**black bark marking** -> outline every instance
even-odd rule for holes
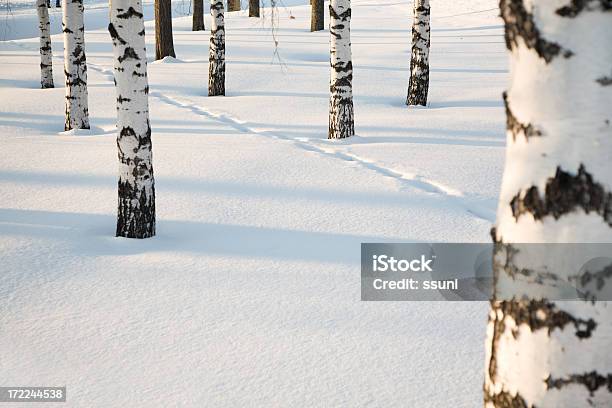
[[[112,39],[118,41],[121,45],[125,45],[127,44],[125,40],[120,37],[117,31],[112,23],[110,23],[108,27],[108,30],[110,35]]]
[[[518,46],[520,37],[528,48],[533,50],[549,64],[553,59],[559,55],[569,58],[573,55],[572,51],[566,50],[556,43],[547,40],[543,38],[534,20],[533,15],[526,10],[523,0],[501,0],[500,3],[501,16],[505,23],[505,39],[508,50],[512,51]]]
[[[123,13],[118,13],[116,17],[120,19],[126,19],[134,17],[139,18],[143,18],[143,14],[136,11],[133,7],[129,7],[127,11]]]
[[[140,60],[140,58],[132,47],[126,47],[124,51],[124,54],[117,59],[120,63],[127,60]]]
[[[596,272],[585,271],[580,277],[580,283],[582,287],[586,286],[592,281],[596,281],[596,289],[600,290],[604,287],[606,283],[612,276],[612,265],[609,265],[600,271]]]
[[[519,134],[523,134],[527,140],[531,137],[538,137],[543,135],[542,131],[536,127],[532,124],[524,124],[519,121],[514,115],[510,107],[507,94],[505,91],[503,94],[503,98],[505,106],[506,116],[506,126],[508,130],[512,133],[513,141],[516,141],[516,139]]]
[[[598,83],[603,86],[608,86],[612,85],[612,76],[606,76],[599,78],[595,81]]]
[[[576,176],[564,171],[558,166],[555,176],[548,179],[543,198],[539,192],[538,187],[533,186],[524,191],[519,191],[510,203],[513,215],[517,220],[523,214],[530,213],[536,220],[540,220],[549,215],[557,219],[566,214],[572,213],[579,208],[583,209],[586,213],[594,212],[600,215],[608,225],[612,227],[612,193],[606,191],[602,185],[594,181],[592,176],[581,163]]]
[[[505,254],[503,262],[494,261],[495,278],[496,280],[501,270],[509,277],[514,279],[522,276],[531,278],[532,283],[544,285],[559,281],[559,277],[554,273],[547,270],[538,270],[529,268],[517,267],[514,257],[521,251],[512,244],[506,243],[496,242],[494,248],[494,260],[500,252],[501,253]]]
[[[495,381],[497,369],[497,352],[500,339],[506,329],[505,319],[509,317],[514,321],[517,328],[511,332],[515,339],[519,337],[518,327],[524,323],[533,332],[546,329],[549,335],[556,329],[562,330],[569,324],[573,325],[575,330],[575,336],[581,339],[590,338],[598,324],[592,319],[587,320],[575,317],[564,311],[558,309],[554,303],[544,300],[514,301],[501,301],[491,300],[491,312],[489,316],[489,324],[493,324],[493,335],[491,341],[491,355],[488,368],[488,374],[491,381]],[[485,389],[485,399],[488,397]],[[515,405],[505,405],[511,407]]]
[[[119,180],[118,185],[118,214],[116,232],[116,236],[141,239],[151,237],[155,235],[156,224],[155,219],[155,188],[153,184],[151,190],[151,194],[147,194],[145,189],[138,189],[133,185],[127,181]],[[153,169],[146,169],[152,176]],[[133,205],[135,199],[137,205]]]
[[[559,378],[555,379],[550,376],[545,380],[548,389],[560,389],[568,385],[575,384],[582,385],[587,388],[592,397],[599,388],[606,387],[608,392],[612,392],[612,374],[601,374],[596,371],[591,372],[582,374],[574,374],[564,378]]]
[[[335,11],[331,5],[330,4],[329,9],[331,18],[335,19],[340,20],[343,22],[347,20],[347,19],[351,17],[351,10],[350,8],[339,14],[335,12]],[[345,25],[340,25],[338,26],[333,26],[331,27],[332,29],[337,28],[343,29]]]
[[[518,393],[515,395],[511,395],[508,391],[503,391],[492,395],[485,390],[484,401],[486,403],[490,403],[496,408],[536,408],[531,405],[527,405],[525,399]]]
[[[552,333],[556,329],[563,330],[568,325],[574,325],[576,337],[583,339],[590,338],[598,324],[592,319],[587,320],[575,317],[563,310],[559,310],[555,304],[546,300],[530,300],[528,301],[502,301],[492,302],[493,308],[497,311],[501,310],[503,316],[500,322],[502,329],[499,333],[503,333],[503,318],[510,317],[516,324],[517,328],[513,329],[512,333],[515,338],[519,337],[518,327],[523,324],[527,325],[532,333],[540,330],[547,330],[548,334]]]
[[[572,18],[578,16],[581,12],[586,11],[591,11],[595,10],[608,11],[612,10],[612,0],[571,0],[570,4],[567,5],[556,10],[556,14],[563,17]]]

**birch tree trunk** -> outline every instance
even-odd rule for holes
[[[311,0],[311,32],[323,30],[324,28],[324,0]]]
[[[167,56],[176,57],[173,44],[171,0],[155,0],[155,29],[156,51],[156,60],[160,60]]]
[[[63,17],[62,22],[64,41],[64,56],[65,90],[66,94],[65,99],[65,130],[78,129],[89,129],[87,78],[87,71],[84,36],[84,15],[83,0],[64,0],[64,6],[62,12]]]
[[[204,0],[193,0],[193,6],[192,27],[192,31],[200,31],[205,30],[204,17]]]
[[[117,236],[132,238],[147,238],[155,235],[155,193],[152,158],[151,130],[149,120],[147,64],[145,45],[145,33],[141,0],[112,0],[109,30],[112,39],[114,60],[114,76],[116,85],[117,105],[117,125],[118,133],[117,140],[119,164]]]
[[[54,88],[52,65],[52,51],[50,35],[50,25],[48,9],[45,0],[37,0],[36,6],[39,21],[40,41],[40,51],[41,61],[40,65],[41,71],[41,88]]]
[[[212,0],[211,5],[211,32],[209,52],[209,72],[208,95],[213,96],[225,95],[225,39],[224,16],[224,9],[223,0]]]
[[[507,154],[496,228],[491,232],[497,247],[508,248],[514,243],[532,242],[551,243],[560,242],[575,243],[612,242],[612,110],[612,15],[608,3],[597,1],[500,0],[501,15],[505,22],[505,38],[511,57],[511,86],[504,96],[507,116]],[[612,407],[612,302],[556,301],[534,299],[521,301],[492,301],[487,333],[487,365],[484,389],[485,407]],[[495,264],[495,286],[497,294],[514,279],[505,271],[509,268],[529,268],[529,264],[516,263],[512,260],[507,265]],[[555,268],[548,271],[550,280],[566,281],[570,279]],[[608,276],[602,284],[612,285]]]
[[[259,0],[249,0],[249,17],[260,17],[260,5]]]
[[[240,0],[228,0],[228,12],[239,11],[241,10],[241,4]]]
[[[428,93],[429,81],[429,59],[430,37],[430,7],[429,0],[414,0],[414,18],[412,32],[412,47],[409,84],[408,88],[407,105],[411,106],[416,105],[426,106]]]
[[[331,0],[329,5],[330,15],[330,60],[331,70],[329,116],[329,126],[328,139],[335,139],[345,138],[354,135],[354,118],[352,88],[353,69],[352,64],[350,34],[350,25],[351,13],[350,0]]]

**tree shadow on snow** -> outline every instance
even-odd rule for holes
[[[389,241],[381,237],[291,230],[261,227],[158,219],[156,237],[144,240],[137,240],[114,237],[115,217],[108,215],[12,209],[0,209],[0,235],[39,238],[45,240],[62,241],[72,254],[79,256],[120,256],[149,253],[174,252],[183,252],[203,255],[220,255],[232,257],[312,261],[339,263],[359,263],[360,243]]]

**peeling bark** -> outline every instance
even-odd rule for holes
[[[113,43],[114,71],[117,99],[117,124],[118,132],[117,141],[119,165],[118,196],[118,211],[116,235],[128,238],[147,238],[155,235],[155,192],[152,159],[151,129],[149,119],[147,65],[145,42],[145,34],[141,0],[113,0],[111,8],[111,22],[109,26],[109,32]]]
[[[572,56],[573,52],[565,49],[555,42],[549,41],[544,38],[534,20],[533,14],[529,13],[526,8],[523,0],[501,0],[500,5],[501,15],[505,23],[505,39],[508,50],[512,51],[519,46],[519,39],[522,40],[523,44],[530,49],[535,50],[538,55],[548,63],[560,54],[567,58]]]
[[[507,121],[506,122],[507,130],[512,133],[513,140],[515,141],[518,136],[522,134],[527,140],[532,137],[542,136],[542,131],[532,124],[524,124],[519,121],[514,115],[511,109],[506,92],[504,92],[503,96],[505,107]]]
[[[354,135],[354,114],[352,88],[353,71],[351,51],[350,30],[351,9],[350,0],[332,0],[329,5],[330,17],[330,61],[331,69],[329,115],[329,124],[328,139],[335,139],[347,138]]]
[[[419,105],[426,106],[427,102],[429,83],[429,60],[430,38],[430,5],[429,0],[415,0],[414,5],[414,20],[412,30],[412,50],[410,68],[410,76],[408,90],[408,94],[406,104],[410,106]]]
[[[175,58],[176,56],[174,49],[173,42],[172,17],[172,9],[171,0],[155,0],[155,29],[156,61],[168,56]]]
[[[559,16],[573,18],[577,16],[584,11],[608,11],[612,10],[612,0],[572,0],[569,4],[563,7],[559,8],[556,12]]]
[[[41,88],[54,88],[52,65],[52,51],[50,35],[50,25],[48,9],[45,0],[37,0],[36,6],[39,21],[40,41],[40,51],[41,61],[40,65],[41,71]]]
[[[311,0],[311,32],[324,30],[324,0]]]
[[[561,389],[569,385],[577,384],[586,387],[592,396],[601,386],[607,388],[609,392],[612,392],[612,374],[601,374],[593,370],[592,372],[580,374],[573,374],[564,378],[553,379],[550,375],[546,380],[546,382],[548,389]]]
[[[65,97],[65,130],[78,129],[89,129],[87,78],[87,71],[84,36],[84,28],[83,17],[84,9],[82,0],[65,0],[63,10],[63,16],[62,23],[64,42],[64,51]]]
[[[212,20],[211,25],[211,31],[209,51],[209,67],[208,90],[208,96],[214,96],[225,95],[225,39],[224,16],[224,8],[222,0],[213,0],[210,7]]]
[[[557,219],[566,214],[574,213],[578,209],[582,209],[588,214],[593,212],[601,216],[604,222],[612,227],[612,193],[606,191],[602,185],[594,181],[592,175],[586,171],[584,165],[581,165],[576,175],[572,175],[558,167],[555,176],[547,179],[544,195],[541,196],[537,186],[532,186],[517,194],[510,203],[513,215],[517,219],[524,214],[531,214],[535,220],[541,220],[548,215]]]
[[[204,15],[204,0],[193,0],[193,6],[192,27],[192,31],[200,31],[205,30]]]

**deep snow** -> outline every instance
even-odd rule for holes
[[[227,97],[206,97],[208,31],[192,33],[190,16],[174,19],[177,60],[151,63],[149,68],[159,236],[142,242],[115,238],[116,178],[115,112],[110,39],[105,29],[108,12],[94,2],[86,12],[91,131],[63,133],[63,88],[39,90],[38,39],[15,35],[0,44],[0,358],[0,385],[67,385],[69,407],[234,406],[342,406],[473,407],[481,405],[487,303],[369,303],[360,301],[359,244],[363,242],[452,241],[488,242],[503,168],[504,118],[501,94],[507,80],[507,59],[495,0],[432,0],[431,102],[428,108],[407,108],[404,104],[408,79],[411,2],[353,0],[352,41],[353,46],[356,137],[343,141],[327,141],[328,32],[309,33],[309,5],[279,8],[278,53],[276,57],[269,25],[247,17],[246,11],[227,14]],[[61,36],[53,36],[55,85],[63,84]],[[9,17],[19,32],[27,33],[31,10],[24,8]],[[147,52],[153,57],[153,22],[147,22]]]

